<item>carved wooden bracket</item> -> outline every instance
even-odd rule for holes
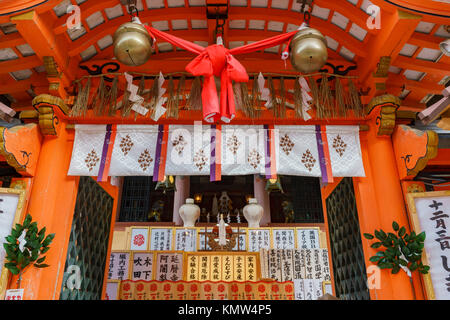
[[[43,135],[47,136],[49,135],[53,136],[57,136],[59,131],[59,127],[60,119],[65,116],[69,113],[69,109],[61,98],[46,94],[41,94],[33,99],[32,103],[34,108],[39,111],[39,126]]]
[[[380,96],[374,97],[367,106],[366,111],[369,119],[373,119],[375,124],[377,128],[377,135],[380,136],[387,135],[391,135],[393,131],[395,126],[396,116],[396,111],[399,107],[401,103],[400,99],[393,95],[388,94]]]
[[[438,146],[438,137],[437,133],[431,130],[423,131],[412,128],[406,125],[398,125],[395,129],[392,138],[395,155],[400,178],[401,179],[410,179],[417,175],[427,164],[429,160],[434,158],[437,156]]]
[[[42,139],[38,126],[34,123],[16,126],[11,128],[0,127],[0,154],[3,155],[9,165],[15,168],[17,172],[24,176],[34,176],[40,151]]]

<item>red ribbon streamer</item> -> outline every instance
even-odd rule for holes
[[[245,69],[239,61],[234,58],[233,54],[243,54],[257,51],[279,45],[291,39],[297,31],[292,32],[279,35],[237,48],[229,49],[217,44],[211,45],[206,48],[148,26],[145,26],[150,35],[164,40],[178,47],[199,55],[186,66],[186,70],[195,76],[204,76],[204,80],[202,92],[203,117],[206,122],[213,123],[217,123],[220,119],[224,122],[229,123],[235,116],[235,111],[234,94],[232,86],[232,81],[239,82],[248,82],[249,78]],[[218,97],[214,77],[219,77],[221,85],[220,98],[220,104]]]

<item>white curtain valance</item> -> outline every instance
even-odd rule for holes
[[[304,126],[224,125],[220,126],[200,125],[76,125],[73,150],[68,175],[85,176],[154,176],[162,173],[168,175],[218,175],[234,175],[261,174],[267,177],[275,174],[324,177],[365,176],[360,146],[358,126]]]

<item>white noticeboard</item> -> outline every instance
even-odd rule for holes
[[[24,289],[9,289],[11,290],[6,290],[5,300],[23,300],[23,297]]]
[[[147,250],[148,244],[148,239],[149,229],[147,228],[133,228],[132,227],[131,232],[130,250],[135,251],[143,251]]]
[[[163,251],[172,250],[172,228],[152,228],[154,227],[150,228],[150,250],[153,251]]]
[[[22,210],[25,199],[25,190],[16,189],[0,188],[0,299],[4,299],[9,273],[8,269],[4,267],[6,253],[3,245],[6,241],[5,239],[11,232],[16,223],[20,223],[21,221]]]
[[[193,228],[179,228],[175,229],[175,251],[183,251],[192,252],[197,251],[197,229]]]
[[[450,276],[450,191],[434,191],[436,192],[413,193],[408,193],[408,201],[409,211],[414,231],[418,234],[424,230],[426,237],[424,247],[424,252],[422,258],[423,263],[430,266],[429,274],[423,275],[425,287],[428,299],[446,300],[450,300],[450,281],[448,280]]]

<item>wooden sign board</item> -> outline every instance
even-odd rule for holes
[[[248,228],[247,231],[247,251],[252,252],[257,252],[261,250],[262,249],[270,249],[271,247],[271,229],[269,228]]]
[[[197,228],[173,228],[175,229],[174,236],[174,245],[175,243],[174,250],[177,251],[197,251]]]
[[[422,258],[423,263],[430,266],[429,274],[423,275],[424,283],[428,299],[446,300],[450,300],[450,262],[450,191],[438,191],[434,192],[412,193],[407,194],[408,205],[410,218],[413,230],[418,234],[425,230],[426,236]]]
[[[120,281],[118,280],[108,280],[107,282],[106,289],[105,300],[119,300]]]
[[[261,278],[261,274],[259,253],[237,252],[185,252],[184,276],[184,280],[189,281],[259,281]]]
[[[130,247],[129,245],[130,250],[135,251],[144,251],[148,250],[149,236],[149,228],[147,227],[133,227],[131,228],[131,232]]]
[[[155,266],[154,257],[154,252],[148,252],[150,251],[142,252],[132,252],[132,258],[130,262],[131,266],[130,269],[130,279],[134,281],[142,280],[149,281],[154,279],[154,264]]]
[[[170,280],[171,281],[177,281],[182,280],[183,276],[183,252],[156,252],[156,263],[155,280],[160,281]]]
[[[173,240],[173,228],[165,228],[151,227],[150,230],[150,250],[155,251],[165,251],[172,250]]]
[[[108,273],[108,280],[126,280],[130,278],[129,272],[130,268],[129,269],[131,255],[130,251],[124,251],[112,251],[110,257]]]
[[[0,299],[3,300],[5,296],[7,286],[10,272],[4,266],[6,254],[3,244],[6,242],[5,238],[10,234],[13,227],[22,221],[22,213],[25,202],[25,190],[8,188],[0,188]]]
[[[275,249],[295,249],[296,243],[296,237],[295,228],[271,228],[272,230],[272,248]]]

